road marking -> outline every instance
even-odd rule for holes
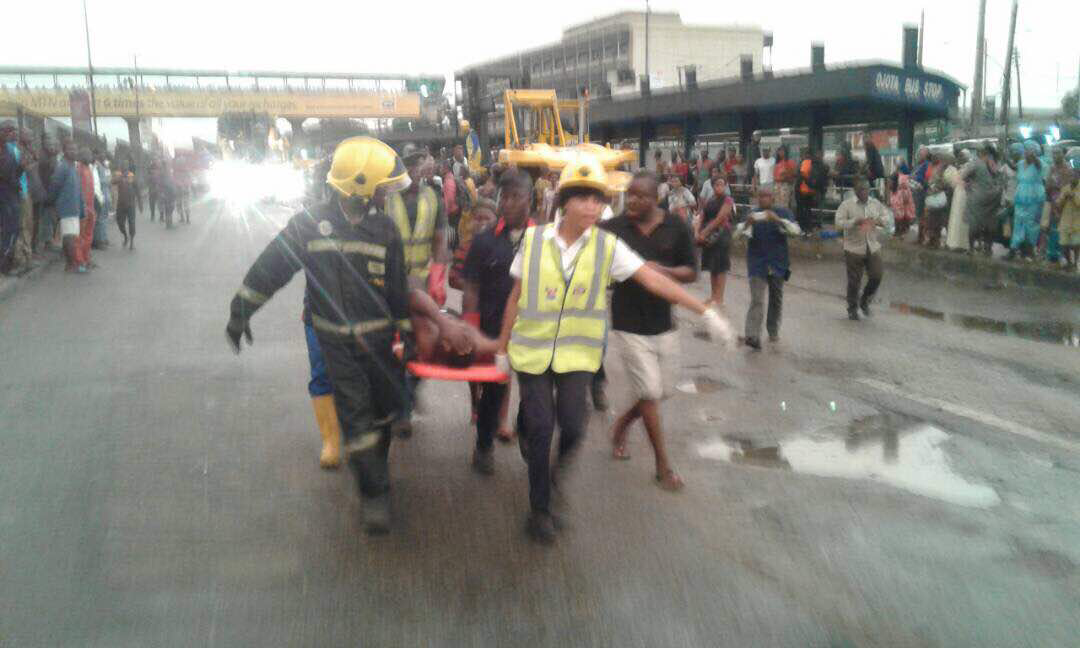
[[[996,428],[1012,434],[1042,443],[1055,446],[1075,452],[1080,452],[1080,444],[1015,423],[984,412],[978,411],[939,399],[907,392],[891,384],[869,378],[859,378],[856,382],[889,394],[903,398]]]

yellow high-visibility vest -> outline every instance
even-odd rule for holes
[[[557,373],[580,371],[596,372],[601,365],[607,329],[607,295],[616,238],[608,232],[595,228],[582,236],[590,236],[580,251],[570,276],[564,277],[560,251],[553,238],[544,237],[545,228],[554,228],[553,224],[527,228],[523,244],[523,265],[518,310],[508,347],[508,354],[512,367],[517,371],[530,374],[542,374],[550,368]]]
[[[397,226],[403,240],[405,260],[409,276],[427,280],[432,252],[438,205],[436,194],[430,187],[420,186],[417,198],[417,211],[414,228],[410,228],[407,210],[400,192],[391,193],[387,198],[386,205],[388,214]]]

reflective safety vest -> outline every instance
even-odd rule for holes
[[[545,228],[554,228],[553,224],[527,228],[523,243],[523,265],[518,310],[507,352],[512,366],[516,371],[531,374],[541,374],[550,369],[556,373],[579,371],[596,372],[601,365],[607,329],[607,294],[616,239],[612,234],[594,227],[579,253],[569,277],[564,277],[560,251],[553,237],[544,237]]]
[[[403,240],[405,260],[409,276],[427,280],[438,207],[437,197],[431,187],[421,186],[418,193],[415,226],[410,230],[409,219],[404,199],[399,192],[392,193],[387,197],[386,206],[388,214],[397,226]]]

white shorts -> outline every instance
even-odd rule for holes
[[[663,400],[673,394],[679,355],[679,343],[677,331],[673,330],[659,335],[641,335],[620,331],[612,331],[614,340],[624,363],[634,396],[639,400]]]
[[[79,217],[75,216],[73,217],[64,217],[59,219],[61,236],[78,236],[80,232],[80,221]]]

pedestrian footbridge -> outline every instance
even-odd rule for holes
[[[0,116],[12,114],[13,106],[20,106],[41,116],[58,117],[71,115],[73,102],[93,102],[92,114],[101,117],[216,117],[232,113],[263,113],[290,118],[418,118],[426,98],[436,99],[442,94],[443,79],[441,75],[418,76],[392,73],[372,74],[285,72],[241,72],[217,70],[140,69],[132,68],[94,68],[91,93],[91,72],[85,68],[53,68],[0,66]]]

